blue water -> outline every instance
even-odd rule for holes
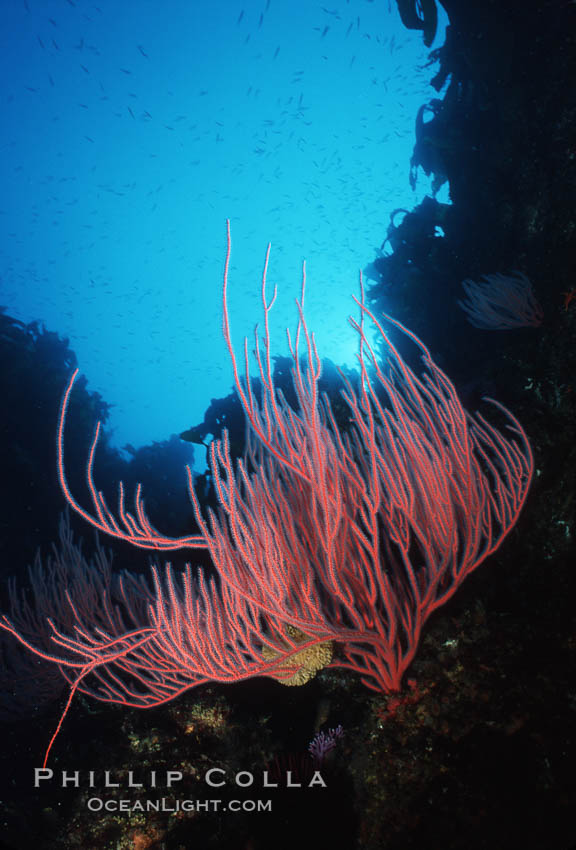
[[[226,218],[231,218],[233,243],[229,299],[236,349],[260,318],[260,281],[266,243],[272,241],[270,282],[279,286],[279,298],[272,317],[275,353],[286,354],[285,327],[293,327],[303,259],[308,260],[307,318],[316,335],[320,355],[352,366],[357,342],[346,321],[358,286],[358,270],[372,260],[385,235],[392,209],[414,207],[431,188],[422,174],[413,193],[408,178],[417,108],[433,96],[421,33],[403,29],[394,3],[351,0],[323,6],[311,0],[135,0],[88,2],[81,0],[3,0],[0,12],[1,111],[0,304],[25,322],[37,319],[69,339],[91,388],[113,405],[109,426],[116,446],[161,440],[200,421],[211,398],[226,396],[231,387],[231,371],[221,331],[221,294]],[[434,47],[444,42],[442,25]]]

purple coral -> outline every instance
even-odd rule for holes
[[[344,731],[342,725],[338,725],[337,727],[329,729],[328,732],[321,731],[316,734],[308,746],[308,750],[316,763],[321,764],[328,753],[334,749],[338,740],[344,735]]]
[[[535,296],[530,280],[523,274],[517,272],[509,276],[498,274],[487,275],[480,281],[464,280],[463,285],[468,300],[457,301],[459,305],[467,314],[468,321],[477,328],[489,330],[504,330],[522,327],[539,327],[543,320],[543,311]]]

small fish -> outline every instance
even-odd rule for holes
[[[137,45],[139,51],[144,57],[148,59],[149,57],[147,53],[146,53],[141,45]]]

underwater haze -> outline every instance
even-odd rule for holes
[[[165,439],[201,421],[210,400],[229,394],[233,376],[222,334],[222,279],[225,250],[225,220],[230,218],[233,244],[229,286],[232,336],[237,350],[261,318],[260,283],[267,242],[272,242],[269,281],[280,293],[272,316],[273,354],[287,355],[285,328],[295,326],[303,258],[307,263],[306,314],[321,356],[353,366],[358,338],[347,322],[358,287],[358,271],[374,258],[394,208],[412,209],[432,189],[422,173],[413,192],[408,179],[417,109],[434,94],[421,32],[404,30],[395,5],[387,0],[341,0],[327,7],[309,0],[129,0],[124,2],[72,0],[2,0],[0,34],[2,67],[0,304],[23,322],[38,320],[68,339],[90,388],[113,406],[108,424],[114,446],[140,445]],[[443,44],[443,21],[433,48]],[[202,467],[205,452],[197,452],[197,469]]]

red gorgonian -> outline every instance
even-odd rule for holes
[[[318,394],[321,362],[304,314],[305,266],[295,336],[287,333],[297,405],[291,407],[273,382],[269,317],[277,293],[267,296],[268,245],[262,281],[263,337],[255,330],[255,354],[261,389],[258,399],[252,390],[247,340],[244,345],[244,377],[240,372],[231,339],[227,299],[228,274],[231,244],[228,223],[223,295],[223,329],[248,430],[245,457],[232,464],[227,433],[210,445],[210,465],[220,507],[203,515],[194,491],[192,471],[187,468],[190,496],[201,534],[173,539],[151,526],[138,488],[132,513],[127,509],[121,484],[116,515],[95,486],[92,472],[98,427],[91,447],[87,475],[94,508],[85,511],[69,490],[64,467],[64,429],[74,373],[63,397],[58,430],[58,472],[67,503],[95,528],[142,548],[161,550],[203,547],[209,551],[217,577],[207,578],[201,569],[175,570],[170,564],[152,567],[152,582],[126,573],[116,576],[76,558],[73,585],[56,572],[33,582],[37,611],[49,611],[45,618],[29,614],[34,606],[16,604],[12,617],[2,616],[0,625],[30,651],[55,665],[72,687],[46,758],[76,691],[104,701],[145,708],[165,703],[192,687],[209,681],[230,682],[265,674],[288,684],[302,684],[324,666],[352,669],[370,689],[387,692],[399,690],[405,672],[415,656],[423,625],[434,610],[450,599],[464,579],[496,550],[518,519],[533,475],[533,457],[526,434],[514,416],[496,401],[488,400],[505,422],[505,431],[464,410],[452,383],[432,359],[425,345],[411,332],[389,316],[378,318],[366,307],[361,283],[358,320],[349,318],[359,340],[357,381],[342,375],[341,395],[347,410],[347,429],[339,428],[328,396]],[[407,365],[385,331],[393,327],[416,345],[423,363],[420,377]],[[384,361],[379,359],[365,332],[370,321],[384,342]]]

